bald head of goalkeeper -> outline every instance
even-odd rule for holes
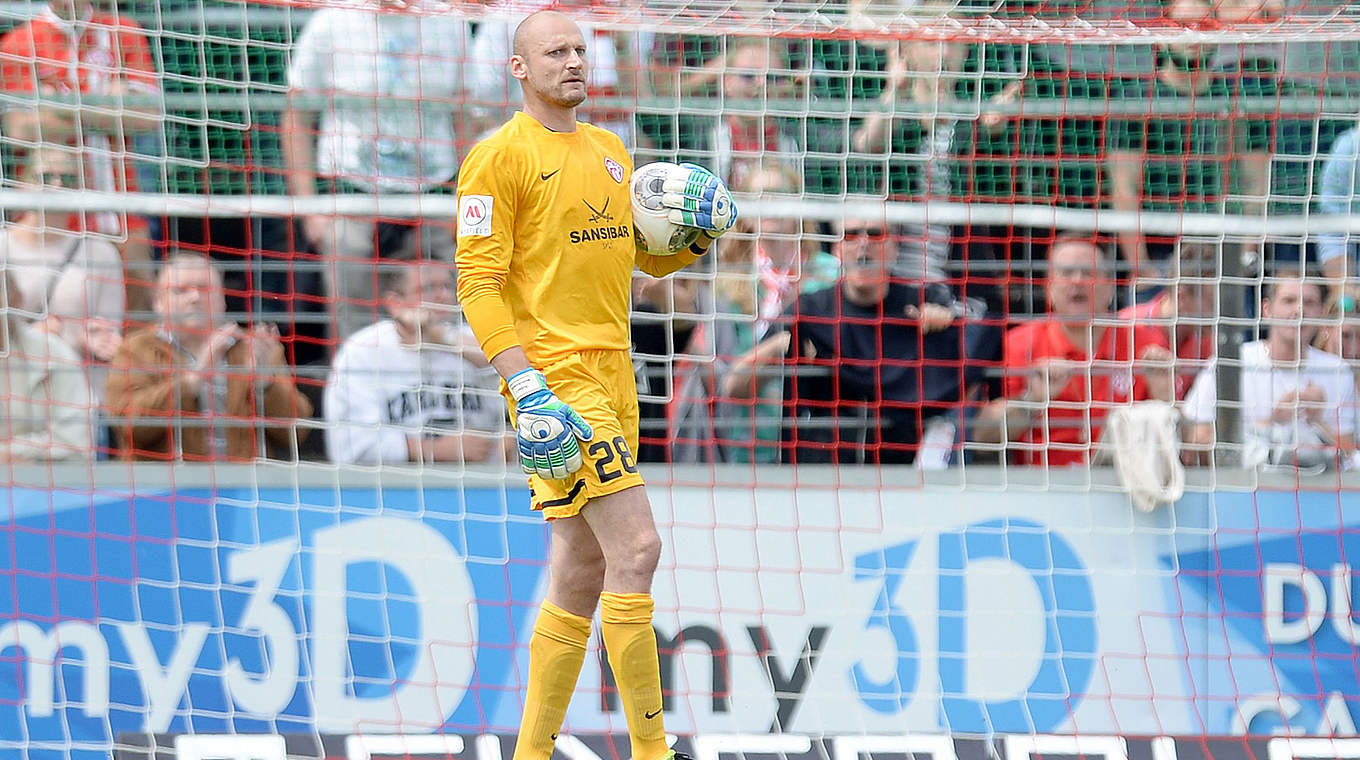
[[[581,30],[571,18],[559,11],[545,10],[533,13],[520,23],[514,34],[510,70],[513,77],[520,81],[524,98],[524,111],[546,127],[555,131],[568,132],[575,130],[576,107],[585,101],[587,94],[586,44]]]

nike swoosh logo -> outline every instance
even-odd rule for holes
[[[549,173],[540,173],[540,179],[545,181],[551,178],[561,170],[560,168]]]
[[[660,708],[655,711],[646,713],[645,712],[644,717],[649,720],[653,719],[659,715],[663,710]]]

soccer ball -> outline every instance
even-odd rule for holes
[[[634,224],[634,242],[639,252],[664,256],[673,255],[688,249],[701,232],[698,228],[674,224],[668,218],[668,211],[662,204],[663,188],[668,172],[680,169],[677,165],[665,162],[653,162],[638,168],[634,171],[630,187]]]

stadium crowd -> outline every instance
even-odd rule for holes
[[[1071,467],[1096,462],[1107,415],[1140,401],[1178,408],[1186,464],[1208,463],[1227,434],[1247,465],[1358,467],[1354,434],[1360,417],[1360,236],[1192,236],[1124,230],[1115,235],[926,219],[906,224],[859,212],[832,220],[746,213],[718,249],[670,282],[636,274],[633,325],[645,461],[913,464],[936,469],[967,462]],[[1299,75],[1272,45],[1157,45],[1143,62],[1076,63],[1071,50],[930,40],[780,39],[588,30],[592,61],[588,118],[622,136],[638,162],[691,160],[719,172],[742,200],[836,199],[859,210],[889,201],[1054,205],[1082,209],[1223,214],[1360,213],[1360,128],[1344,119],[1253,106],[1359,78],[1360,69]],[[320,458],[348,465],[514,461],[496,378],[461,320],[454,293],[454,220],[307,214],[242,248],[177,233],[185,220],[35,209],[9,213],[2,231],[0,458],[15,463],[98,458],[212,460]],[[504,70],[511,28],[505,21],[406,12],[393,0],[310,13],[286,59],[287,104],[273,129],[278,160],[248,169],[276,177],[292,196],[453,194],[465,150],[512,111],[519,96]],[[153,35],[90,0],[51,0],[48,9],[0,37],[0,90],[38,100],[4,112],[9,187],[53,192],[138,189],[136,137],[164,128],[165,110],[142,105],[162,91]],[[1281,12],[1269,2],[1169,0],[1156,11],[1179,23],[1244,23]],[[1224,365],[1241,384],[1228,398],[1240,422],[1219,428]],[[1061,101],[1140,105],[1104,114],[1041,107]],[[132,96],[136,106],[101,110],[69,95]],[[1254,315],[1239,350],[1222,315]],[[696,108],[643,107],[664,98]]]

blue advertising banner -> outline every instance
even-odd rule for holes
[[[671,487],[649,490],[666,549],[654,587],[668,731],[689,736],[956,734],[1194,736],[1291,732],[1296,736],[1354,736],[1360,705],[1353,557],[1360,556],[1360,498],[1337,492],[1212,493],[1189,496],[1174,508],[1144,516],[1113,493],[962,492]],[[518,723],[529,636],[545,581],[548,531],[519,488],[388,488],[238,488],[73,492],[9,489],[12,518],[0,532],[0,750],[32,757],[108,757],[118,735],[512,735]],[[593,645],[563,734],[611,735],[625,727],[611,680]]]
[[[1296,734],[1354,736],[1360,711],[1360,666],[1357,661],[1360,627],[1355,608],[1354,564],[1360,561],[1360,494],[1341,492],[1226,493],[1185,499],[1175,514],[1200,517],[1201,528],[1177,525],[1174,550],[1163,555],[1164,566],[1177,578],[1167,609],[1179,615],[1186,633],[1186,670],[1208,731],[1221,734],[1292,732]]]
[[[5,581],[0,588],[0,738],[34,748],[91,747],[104,756],[118,731],[285,733],[336,730],[480,730],[514,692],[503,688],[514,676],[518,634],[532,618],[544,570],[547,531],[539,518],[508,518],[507,498],[527,503],[527,493],[496,489],[432,491],[352,489],[220,490],[162,493],[65,495],[12,491],[15,519],[0,536]]]

